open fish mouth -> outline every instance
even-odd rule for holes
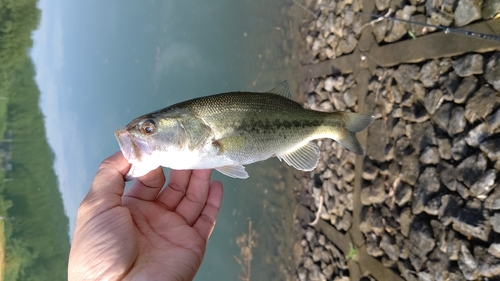
[[[115,132],[115,136],[118,142],[123,155],[127,159],[129,163],[136,162],[140,162],[144,155],[150,155],[153,151],[150,145],[146,140],[140,139],[136,137],[126,130],[122,129]]]

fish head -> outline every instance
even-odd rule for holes
[[[185,138],[178,121],[177,118],[170,118],[150,116],[142,116],[135,119],[124,128],[116,131],[115,134],[121,150],[125,158],[126,158],[130,164],[141,162],[150,157],[156,152],[167,152],[170,150],[178,149],[183,143]]]

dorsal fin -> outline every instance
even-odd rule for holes
[[[277,94],[285,97],[289,99],[292,99],[288,84],[289,83],[285,80],[269,91],[267,92],[270,93]]]

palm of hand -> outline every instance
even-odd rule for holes
[[[150,173],[132,186],[123,197],[115,193],[93,197],[94,186],[98,186],[100,169],[89,194],[80,207],[78,220],[70,256],[69,280],[96,279],[145,280],[192,280],[202,261],[207,241],[213,229],[222,194],[222,186],[217,181],[209,185],[210,171],[172,171],[170,183],[166,189],[160,192],[165,180],[161,170]],[[101,188],[101,190],[110,190],[110,186]],[[109,182],[108,176],[105,182]]]

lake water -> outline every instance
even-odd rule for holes
[[[112,133],[138,116],[183,100],[228,91],[267,91],[283,80],[288,80],[295,97],[298,78],[298,52],[297,22],[309,15],[291,1],[242,0],[184,1],[81,1],[41,0],[42,23],[34,38],[33,56],[37,65],[37,79],[42,92],[41,106],[46,118],[47,135],[56,157],[55,167],[72,233],[78,205],[86,193],[100,161],[119,149]],[[241,267],[235,258],[241,253],[235,239],[248,232],[250,220],[257,235],[251,270],[252,280],[281,280],[289,267],[293,242],[292,219],[294,203],[293,186],[288,183],[292,172],[276,159],[248,166],[250,178],[246,180],[231,179],[215,172],[213,177],[221,181],[226,189],[217,225],[209,243],[205,260],[195,280],[237,280],[242,273]]]

